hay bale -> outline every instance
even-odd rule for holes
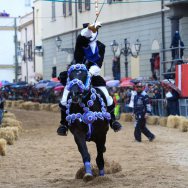
[[[37,111],[40,110],[40,103],[36,102],[34,102],[32,108],[33,106],[33,110]]]
[[[60,112],[60,108],[58,104],[51,104],[50,107],[51,111],[54,112]]]
[[[3,119],[2,123],[2,127],[18,127],[21,132],[22,129],[22,122],[19,121],[14,119],[8,118],[4,118],[6,119]]]
[[[12,101],[8,100],[5,100],[5,108],[11,108],[12,106]]]
[[[14,107],[19,108],[21,108],[21,104],[25,102],[24,100],[18,100],[14,102]]]
[[[18,140],[19,136],[19,133],[20,131],[18,127],[6,127],[3,129],[10,131],[12,131],[14,135],[14,139],[17,140]]]
[[[179,130],[182,132],[187,132],[188,130],[188,119],[186,119],[185,117],[180,119]]]
[[[132,113],[121,113],[120,117],[120,121],[127,122],[132,122],[133,120],[133,118]]]
[[[20,105],[21,110],[22,109],[29,110],[33,110],[34,109],[33,104],[33,102],[27,101],[29,102],[25,102]]]
[[[0,141],[0,155],[5,156],[6,154],[6,147],[7,143],[5,139],[1,138]]]
[[[158,121],[159,125],[166,127],[167,125],[167,117],[160,117]]]
[[[148,116],[146,119],[146,123],[149,125],[154,125],[158,124],[159,116]]]
[[[176,116],[170,115],[169,117],[168,115],[167,122],[167,127],[172,128],[177,128],[178,126],[178,116]]]
[[[15,114],[14,114],[10,112],[6,112],[8,113],[4,113],[4,118],[7,118],[16,119],[16,118]]]
[[[7,144],[12,145],[13,145],[15,139],[14,134],[12,130],[7,130],[4,128],[0,128],[0,138],[2,138],[6,140],[7,142]]]
[[[51,107],[50,109],[51,105],[52,104],[41,104],[40,107],[41,105],[41,110],[50,111],[51,111]]]

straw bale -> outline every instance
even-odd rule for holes
[[[5,139],[1,138],[0,141],[0,155],[5,156],[6,154],[6,149],[7,141]]]
[[[20,105],[20,108],[27,110],[33,110],[34,109],[33,104],[33,102],[27,101],[29,102],[25,102]]]
[[[14,139],[17,140],[18,140],[19,136],[19,131],[20,131],[18,127],[6,127],[3,129],[7,130],[12,131],[14,135]]]
[[[120,117],[120,121],[127,122],[132,122],[133,121],[133,117],[131,113],[121,113]]]
[[[37,110],[36,111],[40,110],[40,103],[36,102],[34,103],[33,104],[33,110]]]
[[[14,114],[10,112],[6,112],[8,113],[4,113],[4,118],[7,118],[16,119],[16,118],[15,114]]]
[[[0,128],[0,138],[2,138],[6,140],[7,142],[7,144],[12,145],[13,145],[15,139],[14,134],[12,130],[7,130],[4,128]]]
[[[50,111],[51,111],[51,107],[50,109],[51,104],[41,104],[41,110]]]
[[[188,130],[188,118],[187,120],[184,116],[184,119],[183,116],[180,120],[179,129],[181,132],[187,132]]]
[[[22,129],[22,122],[19,121],[14,119],[8,118],[4,118],[2,122],[2,127],[18,127],[21,132]]]
[[[160,117],[159,120],[159,125],[166,127],[167,125],[167,117]]]
[[[14,106],[12,107],[21,108],[21,104],[24,103],[24,100],[18,100],[14,102]]]
[[[60,110],[59,105],[57,104],[51,104],[50,108],[52,112],[59,112]]]
[[[172,128],[177,128],[178,126],[178,116],[176,116],[170,115],[169,117],[168,115],[167,123],[167,127]]]
[[[158,124],[159,116],[148,116],[146,119],[146,123],[149,125],[154,125]]]
[[[11,108],[12,106],[12,101],[10,100],[5,100],[5,108]]]

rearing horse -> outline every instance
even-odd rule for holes
[[[106,105],[103,98],[101,93],[91,86],[91,78],[89,74],[85,65],[83,64],[75,64],[70,67],[68,71],[68,81],[67,79],[69,93],[66,113],[67,116],[66,119],[67,120],[69,129],[73,135],[79,151],[82,157],[85,169],[85,174],[84,178],[88,179],[92,178],[92,173],[90,161],[90,155],[87,146],[86,141],[92,141],[96,143],[97,152],[96,163],[98,167],[100,176],[104,176],[104,161],[103,154],[106,150],[105,146],[106,138],[107,131],[109,130],[109,121],[111,118],[110,114],[107,112]]]

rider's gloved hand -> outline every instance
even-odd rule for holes
[[[88,29],[92,31],[94,33],[96,33],[98,29],[102,26],[100,22],[96,21],[95,23],[91,24],[89,24]]]
[[[94,65],[90,67],[89,72],[92,76],[96,76],[100,75],[100,73],[101,69],[96,65]]]

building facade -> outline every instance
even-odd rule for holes
[[[119,43],[121,48],[124,48],[124,39],[127,39],[130,43],[133,49],[133,45],[138,38],[141,43],[141,50],[138,57],[134,58],[128,55],[128,76],[133,78],[141,76],[142,77],[151,77],[151,72],[150,59],[152,54],[156,53],[160,54],[160,50],[164,47],[169,49],[171,42],[171,28],[174,27],[172,19],[168,19],[171,12],[171,4],[178,3],[174,1],[168,1],[169,5],[162,9],[162,1],[136,3],[132,3],[128,1],[114,4],[109,1],[104,6],[98,18],[102,23],[102,27],[100,30],[98,39],[102,41],[106,46],[106,51],[102,71],[103,76],[112,75],[112,62],[113,54],[110,47],[111,42],[115,40]],[[85,1],[85,3],[78,1],[78,3],[58,2],[40,1],[36,0],[34,3],[35,11],[35,15],[37,14],[41,16],[35,16],[35,27],[38,22],[40,29],[40,38],[42,42],[42,47],[44,51],[43,56],[43,75],[45,79],[51,78],[53,71],[56,70],[57,74],[66,69],[67,66],[71,61],[73,57],[71,51],[67,51],[67,49],[74,49],[76,38],[82,28],[82,24],[88,22],[92,23],[95,19],[95,4],[91,1]],[[184,14],[179,21],[179,30],[184,41],[186,41],[188,37],[187,32],[188,18]],[[120,58],[121,66],[121,77],[125,77],[125,58],[123,53]],[[62,40],[62,44],[57,49],[57,40],[58,36]],[[162,26],[162,16],[164,21]],[[163,43],[165,38],[165,45]],[[99,8],[102,6],[100,3]]]

